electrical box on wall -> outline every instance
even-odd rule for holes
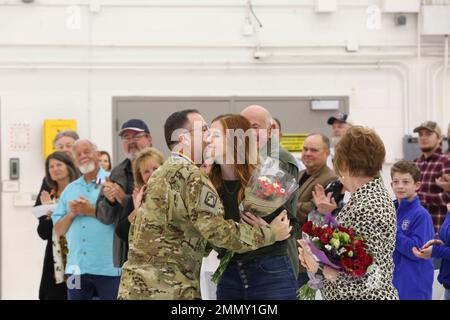
[[[315,11],[318,13],[328,13],[335,12],[337,9],[337,0],[316,0],[315,3]]]
[[[10,180],[18,180],[20,176],[20,162],[19,158],[10,158]]]
[[[405,160],[409,160],[411,161],[419,157],[422,153],[418,144],[418,138],[411,135],[405,135],[403,138],[403,157]]]
[[[58,133],[62,131],[69,130],[77,131],[77,125],[76,120],[44,120],[43,131],[43,152],[44,160],[50,154],[56,150],[53,144],[53,140]]]
[[[421,0],[383,0],[382,7],[383,12],[394,13],[416,13],[420,12],[420,10]]]
[[[423,5],[422,8],[422,26],[421,35],[446,35],[450,34],[450,6],[446,5]]]

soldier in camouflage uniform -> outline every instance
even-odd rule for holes
[[[184,134],[180,135],[177,147],[171,140],[175,125],[186,128],[187,133],[195,121],[202,121],[204,130],[206,123],[197,110],[185,110],[174,114],[166,121],[165,132],[169,148],[174,150],[181,145],[188,146],[191,152],[172,152],[172,156],[157,170],[149,180],[144,203],[138,210],[136,219],[130,230],[130,244],[128,260],[124,265],[119,291],[119,299],[200,299],[200,270],[202,258],[210,253],[208,244],[241,253],[257,249],[288,238],[291,229],[286,214],[281,214],[270,225],[258,227],[237,223],[231,220],[224,220],[224,209],[217,193],[209,179],[186,154],[192,155],[196,147],[191,141],[195,139]],[[201,148],[205,146],[203,138]]]

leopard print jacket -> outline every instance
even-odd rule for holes
[[[357,278],[341,273],[335,282],[325,281],[321,292],[324,299],[329,300],[357,300],[398,299],[398,294],[392,283],[394,265],[392,256],[395,248],[396,236],[396,211],[392,201],[384,185],[381,177],[377,177],[361,187],[355,192],[336,218],[339,223],[345,227],[353,228],[358,235],[362,236],[366,243],[368,251],[373,255],[374,263],[374,270],[363,277]]]

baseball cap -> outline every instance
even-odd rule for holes
[[[333,116],[330,117],[327,121],[328,124],[331,125],[336,121],[343,122],[341,123],[346,123],[346,121],[348,117],[348,115],[343,113],[338,113],[337,115]]]
[[[143,132],[150,133],[150,132],[147,125],[143,120],[137,119],[131,119],[123,123],[123,124],[118,134],[121,135],[124,131],[129,130],[140,132]]]
[[[419,126],[414,129],[413,132],[418,132],[422,129],[426,129],[432,132],[434,132],[441,136],[441,130],[435,121],[426,121]]]

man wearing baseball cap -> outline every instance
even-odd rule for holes
[[[441,131],[436,122],[430,121],[426,121],[414,129],[414,132],[419,134],[418,142],[422,153],[420,157],[414,160],[421,173],[421,185],[418,194],[423,206],[429,211],[433,219],[435,230],[437,233],[444,220],[447,212],[446,204],[450,202],[450,192],[446,192],[437,184],[436,179],[450,173],[450,165],[449,156],[442,153],[441,145],[442,141]]]
[[[130,119],[123,124],[118,134],[121,138],[123,151],[127,158],[118,165],[114,167],[108,180],[104,183],[96,205],[96,218],[105,224],[117,224],[121,218],[126,217],[134,210],[132,195],[134,187],[134,180],[132,172],[132,162],[136,157],[137,153],[143,149],[152,146],[152,138],[148,127],[146,123],[139,119]],[[113,262],[115,267],[122,267],[123,263],[127,260],[128,244],[120,239],[116,234],[114,234],[113,245]]]
[[[334,157],[335,151],[335,147],[340,140],[351,126],[351,125],[348,121],[348,115],[344,113],[339,113],[335,115],[328,118],[327,124],[332,126],[332,136],[330,140],[330,155],[327,161],[328,166],[333,169],[332,160]]]
[[[348,115],[344,113],[338,113],[337,115],[329,117],[328,121],[327,119],[327,124],[332,126],[332,136],[334,137],[338,137],[339,139],[346,133],[348,129],[351,125],[348,121]]]

